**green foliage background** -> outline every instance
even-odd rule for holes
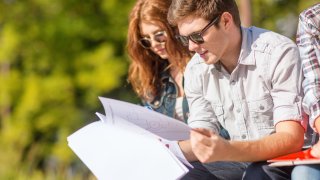
[[[66,137],[79,128],[97,119],[93,113],[97,111],[102,111],[98,96],[103,96],[133,102],[139,102],[126,81],[128,62],[125,47],[128,19],[128,14],[134,2],[133,0],[54,0],[1,0],[0,5],[0,153],[0,179],[95,179],[92,175],[67,146]],[[285,34],[287,19],[296,24],[298,13],[308,6],[317,2],[316,0],[253,0],[253,25],[273,30]],[[295,33],[295,28],[291,26],[291,30]]]

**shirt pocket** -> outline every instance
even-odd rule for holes
[[[259,130],[263,129],[267,129],[274,128],[273,113],[273,101],[271,97],[266,97],[266,98],[258,100],[249,101],[248,104],[249,112],[249,116],[250,118]]]
[[[214,111],[215,115],[217,119],[220,123],[221,124],[224,126],[224,109],[222,104],[212,104],[212,107]]]

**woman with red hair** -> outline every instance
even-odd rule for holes
[[[185,122],[188,117],[188,105],[184,97],[183,82],[183,72],[188,60],[190,59],[190,52],[178,42],[175,37],[176,29],[170,26],[167,20],[167,15],[168,9],[171,3],[171,0],[138,0],[133,8],[129,17],[129,22],[127,48],[131,63],[129,69],[129,75],[128,79],[137,95],[141,98],[144,104],[156,111]]]

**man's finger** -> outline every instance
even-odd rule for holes
[[[194,146],[198,146],[198,144],[202,144],[206,146],[210,146],[211,145],[211,141],[210,137],[207,136],[202,134],[203,133],[200,133],[196,131],[191,131],[190,134],[190,138],[191,142]]]
[[[207,129],[203,128],[195,128],[190,131],[194,131],[198,133],[199,133],[208,137],[211,137],[214,133],[211,131]]]

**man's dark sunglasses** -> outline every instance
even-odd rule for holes
[[[204,42],[203,35],[206,31],[207,30],[219,20],[220,16],[221,15],[219,15],[208,23],[200,32],[196,32],[189,35],[188,36],[176,35],[176,37],[183,45],[184,46],[188,46],[189,44],[189,39],[193,42],[197,44],[203,44]]]

